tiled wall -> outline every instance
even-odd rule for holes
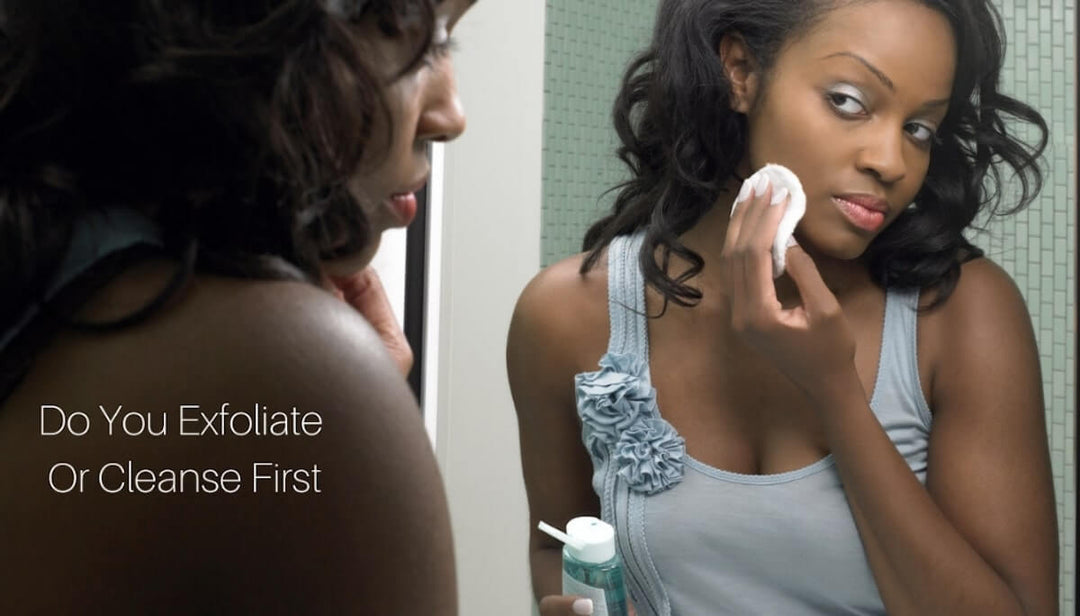
[[[547,265],[580,251],[584,229],[611,205],[610,195],[600,201],[601,193],[625,178],[625,172],[614,154],[617,143],[611,120],[611,108],[623,73],[633,54],[649,42],[657,0],[547,0],[547,17],[545,75],[543,179],[542,264]]]
[[[1009,33],[1009,57],[1002,83],[1007,91],[1039,108],[1051,127],[1052,143],[1046,155],[1047,185],[1036,203],[1023,214],[993,224],[990,235],[975,239],[1014,276],[1028,302],[1040,346],[1061,539],[1061,614],[1074,614],[1075,578],[1075,349],[1076,127],[1075,0],[997,0]],[[657,0],[547,0],[542,245],[542,263],[546,265],[580,251],[583,230],[609,206],[612,197],[600,195],[625,176],[613,153],[617,143],[611,126],[610,111],[622,72],[634,52],[647,44]]]
[[[989,236],[977,236],[974,240],[1011,273],[1027,300],[1041,354],[1045,396],[1061,541],[1061,614],[1075,614],[1075,565],[1076,531],[1075,456],[1076,446],[1075,329],[1077,169],[1076,160],[1076,2],[1072,0],[997,0],[1008,32],[1008,55],[1002,80],[1004,90],[1038,108],[1050,127],[1051,143],[1045,155],[1046,184],[1038,200],[1022,214],[991,223]]]

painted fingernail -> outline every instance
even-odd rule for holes
[[[759,196],[764,194],[768,188],[770,184],[769,178],[766,174],[761,174],[757,180],[755,194]]]
[[[798,245],[798,244],[794,237],[792,236],[787,239],[785,246],[786,248],[790,248]]]
[[[750,179],[744,181],[739,192],[735,201],[739,202],[743,201],[749,197],[752,189],[754,188],[752,183]]]
[[[593,603],[591,599],[582,598],[574,601],[572,605],[572,610],[574,614],[583,615],[589,615],[593,614]]]
[[[789,192],[787,188],[781,187],[773,193],[771,200],[771,205],[778,205],[784,202],[784,201],[788,196]]]

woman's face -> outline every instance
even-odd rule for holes
[[[862,255],[872,240],[915,198],[927,173],[934,136],[947,111],[954,76],[955,50],[952,30],[945,16],[917,2],[906,0],[883,0],[852,4],[830,11],[813,31],[788,43],[780,52],[761,97],[753,101],[754,87],[760,87],[760,79],[751,79],[747,97],[740,101],[736,87],[735,106],[742,104],[748,117],[749,145],[742,171],[751,172],[769,162],[786,165],[800,178],[807,196],[807,211],[795,234],[800,242],[821,255],[850,260]]]
[[[444,0],[437,6],[433,44],[423,63],[411,72],[398,76],[400,68],[406,65],[414,52],[413,46],[401,37],[393,39],[381,35],[373,24],[368,31],[378,68],[386,70],[382,76],[388,84],[382,94],[388,108],[388,117],[375,116],[393,124],[389,143],[381,140],[386,133],[378,125],[373,132],[374,139],[367,149],[376,159],[364,165],[350,184],[351,191],[358,197],[370,226],[372,240],[361,253],[327,262],[324,267],[330,275],[342,275],[361,269],[369,263],[377,250],[381,234],[387,229],[407,226],[414,219],[418,207],[416,194],[427,182],[430,170],[426,147],[432,141],[450,141],[464,132],[466,120],[457,92],[453,65],[450,53],[450,34],[454,26],[475,0]]]

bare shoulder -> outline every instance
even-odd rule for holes
[[[68,612],[77,602],[110,611],[171,604],[177,613],[226,610],[241,613],[393,613],[404,595],[423,603],[423,613],[452,614],[455,609],[453,562],[445,494],[415,400],[367,323],[334,296],[309,284],[198,277],[182,299],[144,323],[106,335],[66,333],[46,351],[0,416],[0,439],[30,472],[4,474],[5,483],[28,507],[0,513],[0,524],[24,530],[5,561],[17,570],[0,565],[1,578],[26,611]],[[42,438],[38,433],[38,408],[45,402],[89,416],[90,430],[83,436]],[[77,493],[52,490],[44,475],[58,459],[88,471]],[[69,592],[45,592],[58,579]],[[133,591],[118,597],[116,579]]]
[[[198,274],[172,301],[139,324],[101,334],[64,333],[44,354],[62,359],[66,355],[91,351],[100,361],[129,359],[121,373],[140,370],[142,359],[154,364],[164,363],[193,370],[229,371],[237,354],[243,356],[245,366],[270,370],[289,368],[286,373],[303,378],[320,363],[348,354],[351,361],[359,361],[374,369],[385,355],[372,329],[357,313],[323,289],[304,282],[241,279]],[[172,273],[172,265],[161,261],[137,265],[104,287],[80,310],[79,320],[91,322],[108,321],[133,312],[159,291]]]
[[[181,382],[189,394],[265,397],[277,394],[291,399],[301,396],[328,406],[383,405],[397,398],[406,405],[412,399],[374,331],[358,313],[325,290],[303,282],[252,280],[199,276],[175,302],[140,324],[105,334],[66,333],[47,352],[37,372],[52,377],[65,374],[66,388],[91,395],[107,382],[109,389],[140,397],[169,396],[162,383]],[[361,400],[349,399],[359,390],[366,391]],[[86,365],[82,371],[67,370],[77,364]],[[99,372],[115,375],[104,382]]]
[[[204,280],[192,297],[185,311],[171,324],[174,329],[190,331],[197,322],[210,330],[200,340],[213,347],[225,347],[224,352],[239,352],[247,362],[255,362],[265,369],[280,371],[283,378],[295,375],[305,380],[318,370],[324,379],[339,376],[340,368],[349,368],[348,378],[357,380],[356,367],[362,366],[377,379],[385,377],[384,370],[395,371],[375,332],[355,310],[326,291],[310,284],[294,282],[245,281],[216,278]]]
[[[1039,362],[1034,333],[1025,300],[1016,284],[1003,268],[988,258],[978,258],[964,264],[958,284],[944,304],[920,317],[920,352],[926,352],[932,363],[934,397],[940,398],[952,389],[949,384],[974,378],[981,372],[981,379],[998,372],[1003,377],[1000,384],[1038,380]],[[922,302],[925,306],[935,298],[929,294]]]
[[[941,313],[949,318],[956,319],[961,313],[971,316],[972,312],[985,313],[1003,309],[1015,309],[1018,304],[1022,305],[1024,300],[1016,284],[1006,270],[989,258],[981,257],[964,263],[961,268],[961,275],[954,291],[942,307]],[[930,301],[934,300],[934,294],[929,294],[926,300]]]
[[[940,307],[925,314],[922,326],[934,329],[935,338],[957,342],[964,341],[966,346],[959,347],[944,345],[942,351],[968,353],[976,350],[969,345],[993,345],[1001,341],[1003,336],[1025,336],[1030,333],[1030,320],[1025,301],[1019,289],[1008,273],[999,265],[988,258],[983,257],[966,262],[962,267],[960,278],[954,291]],[[935,299],[934,294],[928,294],[921,302],[924,307]]]
[[[571,363],[576,371],[592,369],[606,347],[608,334],[607,269],[605,252],[592,268],[583,275],[580,271],[585,255],[581,254],[560,261],[539,272],[524,289],[517,303],[511,323],[508,345],[508,354],[518,350],[531,353],[539,349]]]

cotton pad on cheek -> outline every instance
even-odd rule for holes
[[[789,200],[781,219],[772,245],[773,277],[777,278],[784,273],[785,265],[785,256],[787,248],[797,244],[793,237],[794,229],[806,212],[806,198],[800,181],[794,173],[784,166],[769,163],[750,176],[744,183],[730,211],[733,215],[737,205],[749,196],[751,189],[755,188],[755,194],[762,194],[764,187],[764,179],[767,178],[772,187],[772,199],[774,204],[786,197],[779,193],[781,188],[787,189]]]

